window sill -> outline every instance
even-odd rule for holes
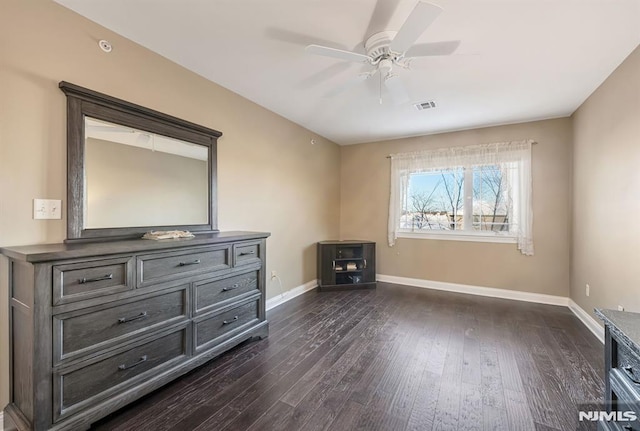
[[[400,238],[442,240],[462,241],[473,242],[502,243],[517,243],[517,238],[512,236],[494,235],[487,235],[471,233],[467,232],[463,233],[443,232],[397,232],[397,237]]]

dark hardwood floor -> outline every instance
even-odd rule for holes
[[[94,430],[352,430],[576,430],[578,406],[584,403],[601,403],[603,394],[603,346],[567,308],[429,290],[379,282],[377,290],[317,293],[313,291],[296,298],[269,312],[270,336],[264,340],[245,343],[193,372],[94,425]]]

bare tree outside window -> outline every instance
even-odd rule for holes
[[[449,215],[450,223],[450,229],[455,230],[463,207],[464,199],[463,195],[464,185],[464,176],[457,170],[446,172],[441,172],[442,181],[444,192],[441,197],[442,209]]]
[[[434,228],[428,216],[434,212],[435,204],[435,199],[434,195],[438,187],[434,187],[430,192],[424,191],[416,191],[410,196],[411,204],[411,208],[414,228],[421,230],[426,228],[430,229]]]
[[[509,232],[509,215],[508,187],[507,178],[504,174],[504,168],[498,165],[482,165],[428,172],[419,172],[411,175],[409,179],[409,195],[402,212],[401,227],[412,231],[455,230],[464,230],[464,217],[471,217],[472,230],[479,231]],[[473,193],[470,210],[465,207],[464,186],[465,181],[472,182]]]
[[[460,168],[441,171],[416,173],[411,175],[409,181],[409,195],[402,212],[401,224],[403,228],[416,231],[423,230],[458,230],[462,228],[462,213],[464,202],[463,192],[464,188],[464,171]]]
[[[474,200],[473,225],[475,230],[508,231],[509,227],[507,201],[507,183],[499,166],[481,166],[474,168]]]

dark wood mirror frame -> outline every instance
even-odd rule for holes
[[[67,98],[67,242],[132,238],[138,237],[151,230],[189,230],[195,234],[217,232],[217,140],[223,133],[172,116],[62,81],[59,86]],[[85,165],[85,116],[158,134],[208,147],[208,213],[208,224],[197,225],[145,226],[90,229],[85,228],[84,207],[85,185],[84,181]]]

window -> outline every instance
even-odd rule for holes
[[[409,237],[504,242],[517,242],[520,249],[524,254],[533,254],[531,194],[531,141],[516,142],[452,148],[413,153],[391,155],[391,194],[389,218],[389,245],[394,245],[396,237]]]

